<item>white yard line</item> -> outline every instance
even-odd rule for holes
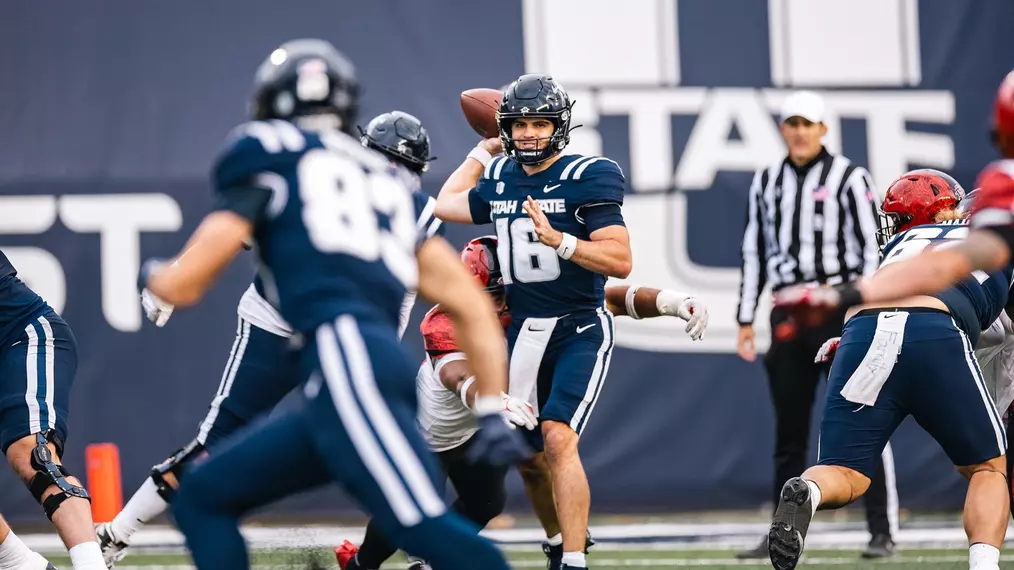
[[[631,559],[605,559],[596,557],[592,560],[597,567],[629,567],[633,568],[658,567],[699,567],[726,566],[771,568],[768,561],[747,561],[723,558],[684,559],[672,558],[646,559],[635,558]],[[910,557],[900,556],[890,560],[878,561],[877,566],[881,567],[904,564],[919,563],[966,563],[968,559],[964,556],[940,556]],[[809,565],[835,566],[840,565],[855,565],[860,561],[854,556],[849,557],[804,557],[803,562]],[[186,565],[128,566],[118,565],[117,570],[194,570],[192,566]],[[284,570],[305,569],[305,564],[293,564],[291,565],[256,565],[252,567],[256,570]],[[512,561],[512,568],[545,568],[545,560]],[[382,568],[387,569],[404,568],[404,562],[385,564]],[[1014,556],[1001,556],[1001,562],[1014,562]]]
[[[754,546],[767,527],[762,524],[725,524],[703,523],[694,525],[682,524],[638,524],[593,526],[591,532],[600,544],[595,548],[600,551],[615,546],[619,549],[626,548],[623,544],[635,544],[637,549],[729,549]],[[364,528],[329,526],[282,527],[246,526],[242,532],[253,550],[263,550],[285,548],[323,548],[340,544],[344,540],[361,542]],[[903,548],[958,548],[966,546],[966,539],[960,523],[902,528],[895,540]],[[812,548],[855,549],[866,545],[869,535],[863,527],[852,524],[825,523],[812,525],[806,544]],[[135,533],[131,544],[140,550],[149,548],[177,550],[183,548],[183,536],[171,527],[150,527]],[[505,546],[534,547],[545,538],[540,529],[526,528],[488,531],[483,534]],[[62,552],[65,548],[56,533],[19,535],[28,546],[40,552]],[[1014,526],[1007,535],[1014,537]]]

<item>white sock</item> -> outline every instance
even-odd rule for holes
[[[561,532],[555,535],[547,538],[548,545],[555,546],[562,545],[563,540]]]
[[[804,480],[808,487],[810,492],[810,498],[812,507],[812,511],[811,516],[814,515],[820,503],[821,499],[821,492],[818,486],[812,481],[808,480]]]
[[[998,548],[984,543],[975,543],[969,547],[969,566],[970,570],[994,570],[999,568],[999,562],[1000,552]]]
[[[587,568],[585,554],[582,552],[564,552],[562,559],[563,564],[578,568]]]
[[[99,546],[97,542],[84,542],[73,547],[69,550],[72,566],[74,570],[106,570],[106,566]]]
[[[158,494],[157,487],[153,480],[148,476],[141,486],[129,500],[120,513],[115,517],[110,526],[115,539],[128,544],[131,536],[151,520],[165,512],[169,504]]]
[[[0,545],[0,570],[45,570],[48,565],[48,561],[43,557],[30,549],[11,531],[7,537]]]

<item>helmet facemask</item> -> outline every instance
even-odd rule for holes
[[[877,240],[881,251],[898,232],[904,230],[907,223],[911,222],[911,218],[907,217],[891,212],[878,211],[878,219]]]
[[[536,165],[542,163],[563,151],[570,141],[571,103],[568,108],[558,112],[550,113],[513,112],[505,113],[497,112],[497,119],[501,141],[505,153],[524,165]],[[544,119],[550,121],[554,127],[553,133],[546,139],[538,139],[538,143],[547,139],[546,147],[530,150],[524,150],[519,148],[512,134],[513,122],[518,119]]]

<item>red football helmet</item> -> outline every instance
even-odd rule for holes
[[[1011,71],[1002,82],[998,89],[994,105],[993,128],[992,134],[994,142],[1005,158],[1014,158],[1014,71]]]
[[[931,169],[917,169],[904,174],[888,187],[881,209],[878,232],[878,240],[882,248],[897,233],[915,226],[935,223],[937,214],[942,211],[956,208],[966,195],[959,183],[946,173]]]
[[[497,241],[496,236],[482,236],[473,239],[467,243],[461,252],[461,260],[476,278],[483,289],[489,293],[503,292],[504,288],[503,280],[496,253]]]
[[[461,253],[461,260],[478,281],[483,290],[492,296],[494,301],[500,308],[499,315],[505,327],[509,325],[509,315],[504,301],[505,297],[505,288],[497,254],[497,238],[493,236],[482,236],[473,239],[466,244]]]

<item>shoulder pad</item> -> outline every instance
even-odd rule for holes
[[[425,350],[430,353],[439,353],[456,352],[460,350],[456,339],[454,326],[450,317],[440,310],[440,306],[436,306],[427,313],[420,325],[420,330],[423,337]]]
[[[590,156],[583,156],[574,160],[566,166],[560,176],[560,180],[581,185],[576,196],[581,204],[586,205],[609,203],[622,204],[626,186],[626,181],[622,171],[618,164],[610,159],[604,157]]]
[[[559,179],[580,182],[585,182],[601,178],[617,178],[621,181],[625,181],[625,177],[621,168],[616,162],[606,157],[592,156],[580,156],[565,167]]]
[[[442,221],[434,215],[436,200],[427,194],[419,190],[414,190],[412,194],[420,240],[424,240],[435,235],[444,235]]]
[[[886,258],[897,244],[903,239],[908,230],[895,234],[884,246],[881,251],[881,259]]]
[[[480,180],[501,180],[505,173],[511,172],[514,166],[514,161],[504,154],[500,154],[493,157],[486,166]]]
[[[223,149],[218,155],[213,170],[214,181],[216,188],[224,188],[242,184],[253,175],[274,168],[285,161],[292,160],[294,153],[302,153],[309,144],[305,134],[292,124],[284,121],[273,120],[248,122],[235,128],[227,138]]]

